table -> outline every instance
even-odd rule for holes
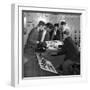
[[[62,48],[58,47],[63,45],[63,42],[56,40],[52,40],[54,41],[46,41],[46,46],[47,48],[45,52],[40,52],[42,53],[38,52],[36,53],[37,59],[41,69],[51,72],[58,74],[58,73],[52,63],[52,62],[49,61],[45,56],[46,56],[45,53],[48,53],[49,56],[49,53],[55,52],[59,51],[57,50]]]

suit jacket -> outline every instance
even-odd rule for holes
[[[54,30],[52,36],[52,40],[60,40],[60,31],[58,29],[56,32],[56,35],[54,35]]]
[[[77,61],[79,60],[79,52],[77,47],[71,37],[69,37],[64,40],[64,44],[61,51],[60,50],[59,54],[65,54],[66,55],[65,60],[69,59]]]
[[[32,54],[34,53],[35,49],[36,47],[37,49],[37,43],[36,42],[41,40],[43,33],[43,31],[39,31],[38,33],[37,28],[33,28],[29,34],[27,40],[24,50],[26,52],[30,51],[30,49],[33,53]],[[45,38],[44,41],[48,41],[49,39],[49,32],[46,32]]]

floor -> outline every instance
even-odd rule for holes
[[[54,76],[58,75],[51,72],[46,71],[41,69],[38,63],[38,61],[36,56],[33,52],[32,54],[33,50],[31,53],[31,50],[26,51],[29,53],[24,53],[24,58],[28,59],[27,60],[24,64],[24,73],[23,71],[24,77],[33,77],[46,76]],[[50,62],[51,60],[51,62],[56,69],[60,64],[62,64],[64,59],[64,55],[60,56],[51,56],[51,54],[48,50],[47,52],[43,53],[43,56],[49,60]]]

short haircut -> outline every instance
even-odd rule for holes
[[[59,27],[59,23],[55,23],[54,26],[55,27]]]
[[[52,29],[54,28],[53,24],[51,23],[47,23],[46,26],[47,28]]]
[[[41,21],[39,21],[38,26],[42,25],[43,27],[45,24],[45,22]]]
[[[61,25],[66,25],[66,22],[65,21],[61,21]]]
[[[68,35],[70,35],[70,32],[68,31],[64,31],[63,34]]]

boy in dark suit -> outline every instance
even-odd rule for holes
[[[50,39],[55,40],[60,40],[60,36],[59,25],[57,22],[55,25],[54,23],[54,30],[52,36],[52,38]]]

